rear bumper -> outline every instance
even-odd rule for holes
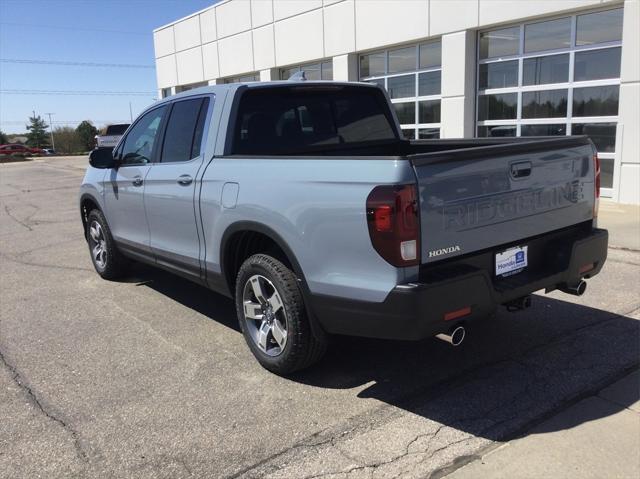
[[[322,326],[329,333],[389,339],[417,340],[448,331],[457,321],[472,322],[491,316],[500,305],[542,289],[548,292],[564,285],[572,285],[599,273],[607,257],[608,231],[581,225],[526,240],[423,268],[418,282],[396,286],[382,303],[375,303],[318,295],[312,297],[312,307]],[[519,244],[527,244],[529,248],[529,269],[507,278],[496,278],[493,273],[495,253]],[[471,313],[454,321],[444,321],[445,313],[462,309],[471,306]],[[581,273],[581,268],[593,263],[593,269]]]

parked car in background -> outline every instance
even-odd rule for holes
[[[23,156],[42,155],[46,154],[44,149],[35,147],[31,147],[21,144],[10,144],[0,145],[0,155],[19,155]]]
[[[600,187],[600,164],[593,144],[587,136],[502,139],[405,140],[386,92],[379,85],[296,81],[225,85],[196,89],[159,101],[141,115],[113,150],[94,149],[81,189],[79,207],[94,269],[106,280],[123,275],[127,261],[133,259],[161,267],[235,299],[239,325],[253,354],[264,367],[281,375],[307,367],[322,356],[330,333],[412,341],[435,336],[457,346],[465,339],[465,328],[491,316],[501,304],[511,311],[529,308],[534,290],[559,291],[579,296],[587,289],[585,280],[599,273],[607,257],[608,231],[596,228]]]
[[[107,127],[104,135],[96,135],[96,148],[114,148],[129,126],[129,124],[114,124]]]
[[[4,145],[0,145],[0,155],[12,155],[29,156],[31,153],[30,149],[24,145],[20,144],[6,144]]]
[[[42,150],[44,155],[51,156],[56,155],[56,151],[54,149],[48,148],[46,148]]]

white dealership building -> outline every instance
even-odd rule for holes
[[[154,30],[154,39],[158,88],[162,97],[203,85],[229,82],[286,79],[295,71],[305,70],[307,78],[374,82],[384,86],[389,93],[406,138],[442,138],[589,134],[596,144],[602,163],[602,195],[624,203],[640,203],[640,0],[223,0],[204,10]]]

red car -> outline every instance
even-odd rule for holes
[[[41,154],[43,153],[42,149],[38,148],[33,148],[20,144],[6,144],[4,145],[0,145],[0,155],[8,155],[15,154],[27,156],[34,154]]]

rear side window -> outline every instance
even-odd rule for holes
[[[248,89],[241,97],[234,135],[233,154],[282,155],[310,152],[332,145],[348,146],[363,145],[373,142],[396,139],[395,127],[383,93],[377,89],[358,87],[337,87],[297,86],[291,87]]]
[[[209,102],[209,98],[198,98],[176,102],[173,106],[167,125],[162,151],[161,162],[179,162],[188,161],[200,155],[201,144],[203,135],[204,123]]]

